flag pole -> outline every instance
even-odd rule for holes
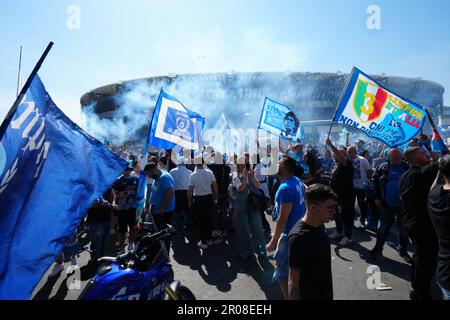
[[[20,46],[19,63],[18,74],[17,81],[16,98],[19,94],[20,77],[21,71],[22,54],[22,46]]]
[[[340,105],[344,97],[346,91],[351,80],[355,67],[353,67],[347,79],[344,87],[341,93],[338,104],[337,105],[333,118],[332,118],[328,134],[327,139],[329,139],[331,132],[335,119],[337,113]]]
[[[0,130],[0,137],[2,136],[6,129],[11,119],[21,102],[24,97],[26,92],[29,88],[34,78],[48,54],[52,47],[54,43],[50,42],[42,55],[35,66],[28,78],[25,84],[22,88],[14,103],[10,109],[4,120],[1,125]]]

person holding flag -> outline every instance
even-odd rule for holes
[[[56,105],[47,92],[37,73],[53,44],[51,42],[30,75],[0,128],[0,154],[5,161],[0,161],[0,201],[1,205],[0,232],[0,299],[29,299],[35,287],[55,259],[61,252],[65,243],[75,234],[77,227],[92,205],[112,184],[128,164],[124,159],[108,150],[101,142],[90,136],[68,118]]]

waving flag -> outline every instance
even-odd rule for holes
[[[196,150],[200,149],[202,145],[202,132],[205,121],[202,116],[186,108],[183,104],[173,97],[161,90],[160,94],[155,107],[146,142],[144,148],[144,152],[142,161],[140,165],[140,174],[137,195],[137,215],[140,216],[145,206],[147,191],[147,178],[143,170],[147,162],[148,152],[148,145],[164,149],[173,149],[179,147],[187,149]]]
[[[290,110],[290,108],[266,97],[264,103],[258,128],[278,136],[283,139],[295,142],[299,142],[304,139],[304,127],[298,119],[294,112]]]
[[[445,155],[450,152],[449,151],[442,138],[428,110],[429,109],[425,109],[426,112],[433,131],[433,135],[430,143],[432,151],[436,153],[442,153],[440,154]]]
[[[148,139],[148,143],[152,146],[164,149],[172,149],[176,144],[186,149],[195,150],[201,149],[202,145],[202,131],[204,126],[205,120],[202,116],[186,108],[180,101],[161,90],[155,109],[151,125]]]
[[[417,135],[424,123],[426,118],[426,112],[422,107],[407,99],[401,97],[383,87],[367,75],[358,69],[354,67],[350,76],[349,82],[344,91],[343,97],[340,102],[333,120],[348,126],[361,130],[370,137],[377,139],[381,141],[390,147],[395,147],[403,145]]]
[[[35,75],[24,97],[12,116],[7,118],[2,125],[0,135],[0,299],[28,299],[41,278],[61,251],[64,245],[75,232],[78,225],[95,199],[102,195],[121,173],[127,164],[125,160],[110,151],[97,140],[87,134],[60,111],[46,91],[39,77]]]

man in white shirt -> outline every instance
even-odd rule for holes
[[[210,245],[212,245],[212,210],[215,204],[217,204],[218,198],[218,188],[215,177],[212,171],[204,168],[204,163],[203,158],[196,158],[195,160],[196,166],[194,172],[190,175],[188,183],[188,206],[193,208],[193,212],[198,217],[200,236],[200,241],[197,246],[202,249],[206,249]]]
[[[350,158],[353,164],[354,173],[353,178],[353,204],[356,198],[358,205],[360,209],[360,222],[362,227],[366,227],[367,211],[368,211],[367,202],[365,201],[366,195],[366,186],[368,182],[372,175],[373,171],[370,164],[367,159],[361,156],[357,155],[356,147],[350,146],[347,151]]]
[[[172,222],[176,231],[177,237],[182,238],[184,235],[185,222],[190,218],[187,218],[188,210],[188,203],[187,192],[188,188],[189,178],[193,171],[187,169],[182,159],[181,159],[178,166],[170,171],[170,175],[174,178],[175,196],[175,211],[172,218]]]

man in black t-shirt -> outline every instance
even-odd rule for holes
[[[439,244],[438,263],[436,275],[437,281],[442,291],[444,300],[450,300],[450,155],[448,155],[439,162],[439,172],[444,181],[437,181],[429,194],[428,201],[428,208],[435,231],[439,240]]]
[[[331,180],[331,187],[338,197],[338,209],[335,217],[336,229],[330,236],[330,240],[342,239],[339,245],[347,245],[352,243],[352,230],[354,226],[354,216],[355,212],[354,205],[354,201],[352,193],[353,187],[353,163],[348,157],[346,150],[346,148],[338,149],[334,146],[330,139],[327,139],[326,143],[331,148],[336,164],[333,170]]]
[[[306,191],[307,210],[304,217],[294,226],[289,235],[288,240],[289,273],[288,284],[289,300],[333,300],[333,290],[331,264],[331,249],[329,240],[323,224],[331,220],[335,212],[337,196],[329,187],[319,184],[312,184]]]
[[[435,273],[437,262],[437,254],[438,246],[436,233],[432,225],[427,206],[429,191],[436,177],[438,170],[438,161],[431,162],[430,158],[426,152],[420,147],[412,147],[405,151],[405,157],[411,168],[404,173],[400,181],[400,195],[404,203],[404,209],[402,221],[415,247],[415,252],[412,260],[411,277],[412,290],[409,297],[414,300],[432,299],[431,290],[431,280]]]

